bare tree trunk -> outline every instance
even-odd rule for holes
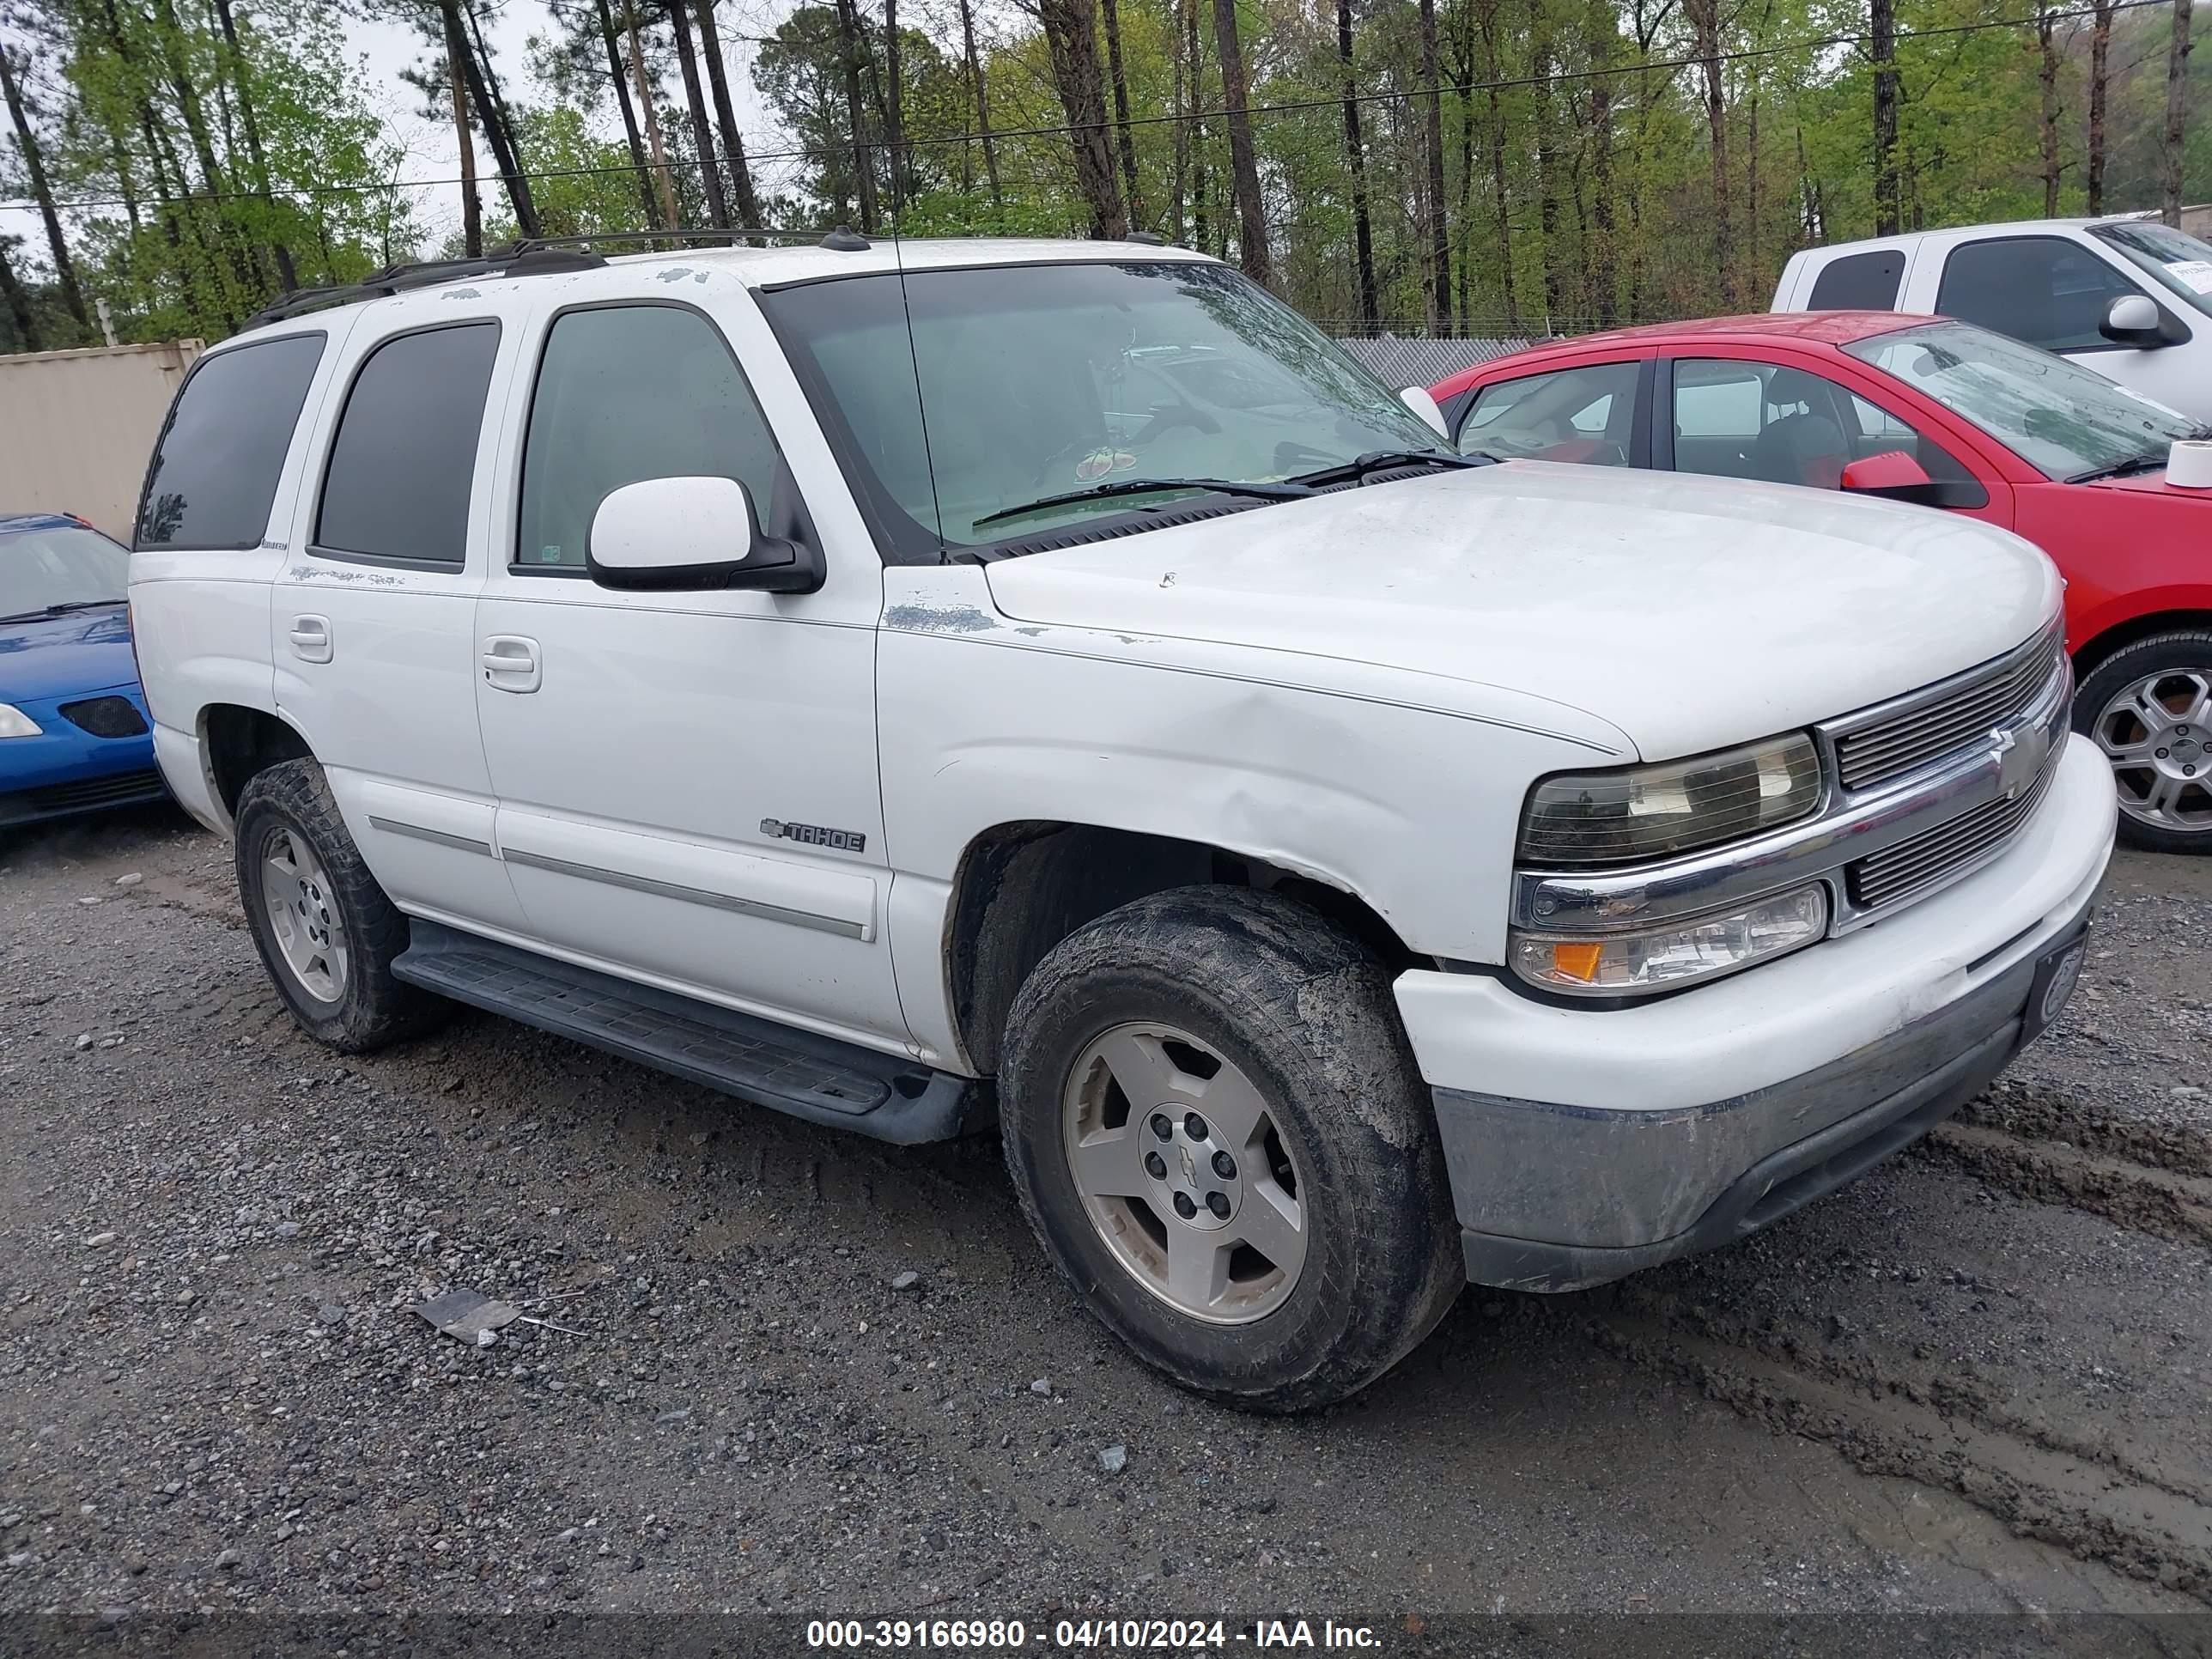
[[[2191,0],[2174,0],[2168,62],[2166,118],[2162,148],[2162,219],[2169,227],[2179,228],[2184,188],[2184,143],[2185,136],[2187,88],[2187,58],[2191,50]]]
[[[1213,0],[1213,9],[1228,123],[1234,192],[1238,212],[1240,267],[1249,278],[1263,286],[1270,285],[1273,275],[1267,230],[1252,136],[1247,82],[1236,13],[1237,0]]]
[[[1079,188],[1091,211],[1092,237],[1116,240],[1127,235],[1128,225],[1111,151],[1091,0],[1042,0],[1037,10],[1049,47],[1054,80],[1069,123]]]
[[[1709,131],[1713,221],[1711,229],[1714,268],[1723,308],[1733,311],[1737,301],[1730,224],[1725,93],[1719,53],[1719,0],[1684,0],[1684,9],[1692,27],[1695,54],[1701,63]]]
[[[225,256],[240,297],[254,308],[263,287],[263,278],[249,248],[240,245],[224,211],[222,198],[228,193],[226,176],[217,160],[204,106],[182,52],[184,32],[171,0],[155,0],[154,13],[158,22],[162,57],[200,172],[204,190],[209,198],[208,214],[213,246]]]
[[[893,211],[902,207],[908,192],[902,112],[902,67],[897,16],[897,0],[885,0],[885,122]]]
[[[7,253],[11,238],[0,237],[0,297],[3,297],[15,325],[20,350],[34,351],[40,349],[40,341],[25,292],[20,284]]]
[[[2046,0],[2038,5],[2036,21],[2039,59],[2040,131],[2044,191],[2044,217],[2051,218],[2057,216],[2061,168],[2059,157],[2057,81],[2059,66],[2051,6]]]
[[[656,229],[665,228],[662,220],[625,70],[609,0],[594,0],[607,58],[609,76],[617,100],[643,204],[647,228]]]
[[[1102,13],[1108,52],[1108,65],[1115,109],[1118,149],[1130,215],[1135,222],[1144,217],[1130,106],[1124,66],[1117,0],[1102,0]]]
[[[637,7],[640,0],[626,0],[625,19],[629,63],[652,159],[655,186],[659,201],[663,224],[672,230],[681,224],[652,85],[646,69]]]
[[[854,0],[836,0],[844,94],[851,134],[856,185],[862,232],[872,234],[877,226],[877,200],[872,154],[867,140],[865,106],[861,82],[863,52]]]
[[[990,119],[984,67],[977,50],[970,0],[959,0],[959,10],[964,49],[975,109],[975,119],[994,211],[1003,211],[1003,202],[995,146]]]
[[[272,251],[282,285],[289,291],[298,289],[298,278],[290,251],[282,237],[275,234],[276,210],[270,188],[270,177],[247,82],[250,70],[241,49],[229,0],[215,0],[220,27],[228,49],[231,70],[236,79],[236,97],[250,160],[255,173],[258,195],[270,216]]]
[[[1475,19],[1485,40],[1492,179],[1500,292],[1508,330],[1518,331],[1520,325],[1512,248],[1510,205],[1506,155],[1507,125],[1498,83],[1502,76],[1501,58],[1497,36],[1498,0],[1474,0]]]
[[[37,140],[30,126],[12,63],[5,46],[0,46],[0,94],[3,94],[20,150],[39,207],[64,300],[74,319],[88,332],[91,326]]]
[[[2088,96],[2088,133],[2086,167],[2087,211],[2092,217],[2103,213],[2106,157],[2106,112],[2109,82],[2109,61],[2112,21],[2118,0],[2093,0],[2094,23],[2091,41],[2091,68]]]
[[[1870,45],[1875,70],[1873,79],[1875,233],[1879,235],[1894,235],[1900,228],[1900,185],[1897,157],[1899,81],[1895,65],[1895,27],[1894,0],[1870,0]]]
[[[1595,319],[1601,328],[1612,327],[1618,319],[1614,242],[1615,218],[1613,195],[1613,80],[1607,71],[1617,23],[1610,0],[1596,0],[1589,11],[1587,49],[1592,74],[1590,83],[1590,136],[1592,149],[1592,216],[1594,225],[1587,264]]]
[[[1428,90],[1425,100],[1424,139],[1427,181],[1429,268],[1426,287],[1430,295],[1429,322],[1432,334],[1449,334],[1451,331],[1451,260],[1445,212],[1445,171],[1435,0],[1419,0],[1420,73]]]
[[[442,8],[452,107],[458,145],[464,228],[464,250],[468,258],[478,258],[483,252],[481,205],[477,191],[475,149],[471,124],[467,79],[461,63],[468,50],[461,32],[458,7],[449,0]]]
[[[1529,0],[1531,78],[1534,111],[1534,135],[1544,294],[1547,326],[1553,326],[1561,307],[1562,278],[1558,243],[1558,204],[1551,82],[1553,72],[1553,42],[1544,0]]]
[[[1354,36],[1350,0],[1336,0],[1336,25],[1343,93],[1342,112],[1346,157],[1352,178],[1358,319],[1371,333],[1379,325],[1379,299],[1375,276],[1366,161],[1354,61]]]
[[[1168,54],[1171,69],[1170,108],[1172,140],[1170,224],[1170,240],[1180,244],[1186,234],[1186,191],[1189,156],[1188,102],[1186,96],[1186,61],[1182,44],[1185,15],[1191,0],[1176,0],[1168,19],[1170,27]]]
[[[730,220],[692,33],[683,0],[666,0],[696,153],[698,156],[709,223],[715,228],[729,228]]]
[[[1210,191],[1206,153],[1207,125],[1200,112],[1206,106],[1202,87],[1202,37],[1199,23],[1199,0],[1184,0],[1185,47],[1188,61],[1188,98],[1193,113],[1189,126],[1192,166],[1192,246],[1203,251],[1208,244]]]
[[[471,0],[453,0],[460,16],[464,67],[468,76],[470,95],[482,128],[489,144],[521,236],[533,239],[543,232],[514,133],[490,59],[489,50],[480,32]]]
[[[713,99],[726,161],[729,168],[737,218],[744,227],[760,225],[760,210],[741,136],[736,120],[714,12],[713,0],[692,0],[693,10]]]

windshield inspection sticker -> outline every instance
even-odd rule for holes
[[[2212,294],[2212,261],[2190,260],[2168,264],[2167,269],[2172,275],[2193,291],[2199,294]]]

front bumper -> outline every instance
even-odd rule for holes
[[[63,704],[117,696],[129,702],[143,723],[148,716],[140,688],[132,684],[91,690],[16,705],[41,728],[37,736],[0,739],[0,828],[10,828],[73,814],[162,799],[166,792],[156,768],[150,730],[120,737],[101,737],[82,729],[59,712]]]
[[[1488,975],[1409,973],[1398,981],[1399,1006],[1435,1101],[1470,1279],[1523,1290],[1564,1291],[1595,1284],[1738,1238],[1836,1188],[1933,1127],[1986,1085],[2021,1048],[2036,964],[2083,926],[2110,854],[2115,807],[2108,767],[2092,744],[2073,738],[2041,808],[1999,858],[1948,890],[1865,928],[1727,981],[1638,1007],[1589,1011],[1539,1003]]]

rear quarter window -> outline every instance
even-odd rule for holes
[[[266,532],[270,507],[301,410],[327,340],[318,331],[289,335],[213,353],[201,359],[187,379],[159,439],[142,497],[134,543],[137,548],[243,549],[258,546]]]
[[[1837,258],[1826,264],[1818,275],[1806,308],[1813,310],[1893,310],[1896,306],[1905,265],[1903,250],[1884,249]]]
[[[462,563],[482,422],[501,333],[495,321],[472,321],[399,334],[374,347],[356,374],[330,450],[313,542],[317,553],[340,557],[451,565]]]

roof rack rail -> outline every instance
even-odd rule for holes
[[[356,283],[290,290],[247,319],[242,328],[246,330],[329,307],[477,276],[519,276],[550,274],[605,265],[605,260],[593,254],[514,243],[483,256],[400,264],[373,273]]]
[[[818,228],[684,228],[675,229],[629,229],[519,239],[483,256],[398,264],[352,283],[288,291],[246,320],[242,328],[250,329],[325,308],[476,276],[522,276],[596,268],[607,261],[589,251],[594,244],[611,242],[728,243],[806,239],[838,250],[867,246],[866,241],[841,224],[826,233]]]

